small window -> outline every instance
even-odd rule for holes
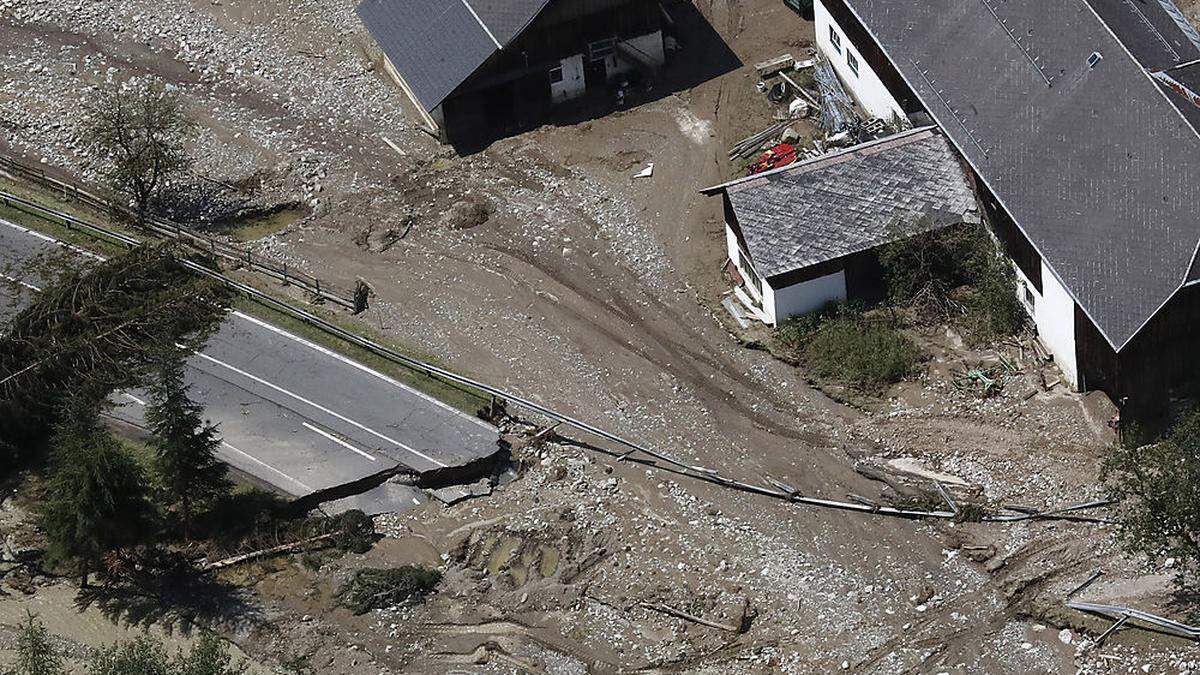
[[[859,76],[859,63],[857,57],[847,48],[846,53],[847,64],[849,68],[855,76]]]
[[[551,84],[563,82],[564,77],[563,72],[563,68],[560,66],[549,69],[549,74]]]
[[[1035,311],[1036,296],[1028,285],[1022,280],[1018,281],[1019,291],[1019,296],[1021,300],[1031,314]]]
[[[613,54],[615,49],[616,38],[610,38],[603,40],[589,43],[588,49],[589,61],[600,61]]]
[[[762,287],[761,280],[752,266],[749,261],[746,253],[739,249],[738,251],[739,263],[739,268],[744,272],[746,279],[760,298],[762,294]]]
[[[832,24],[829,29],[830,37],[830,41],[835,51],[840,55],[842,50],[840,36],[834,26]]]

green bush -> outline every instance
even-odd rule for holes
[[[868,392],[879,392],[888,385],[900,381],[913,372],[922,356],[913,341],[891,325],[867,321],[861,317],[846,312],[822,323],[811,337],[804,351],[804,360],[812,373],[820,377],[843,381],[852,386]]]
[[[1173,558],[1177,584],[1181,589],[1193,595],[1200,591],[1200,410],[1185,415],[1158,443],[1143,445],[1136,431],[1127,434],[1128,442],[1116,444],[1103,466],[1101,477],[1109,497],[1119,501],[1115,506],[1121,539],[1128,551],[1145,554],[1154,562]]]
[[[920,233],[881,247],[879,253],[890,301],[897,306],[914,306],[924,311],[928,317],[938,321],[949,320],[960,324],[969,339],[976,342],[984,342],[1015,333],[1021,327],[1025,314],[1018,298],[1015,274],[1009,261],[1000,254],[986,226],[963,224]]]
[[[398,568],[371,568],[358,570],[347,585],[339,591],[342,603],[356,614],[362,614],[373,609],[405,604],[417,604],[433,591],[442,578],[442,574],[438,571],[416,566],[405,565]]]

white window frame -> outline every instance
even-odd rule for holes
[[[594,62],[603,60],[615,53],[616,37],[595,41],[588,44],[588,56],[589,60]]]

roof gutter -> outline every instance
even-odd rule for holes
[[[1013,216],[1013,222],[1038,254],[1043,263],[1076,304],[1084,313],[1115,352],[1120,352],[1157,312],[1161,309],[1161,304],[1129,338],[1119,345],[1112,339],[1083,303],[1079,299],[1070,285],[1066,284],[1053,266],[1047,263],[1047,258],[1018,220]],[[945,130],[947,126],[935,111],[936,106],[931,106],[903,69],[897,66],[896,70],[925,107],[927,111],[937,122],[949,140],[956,148],[964,159],[997,200],[1011,216],[1013,212],[1008,206],[1001,195],[994,189],[984,173],[979,168],[954,136]],[[846,6],[893,64],[897,63],[883,43],[869,25],[852,5],[853,0],[844,0]],[[1100,17],[1092,10],[1093,14],[1114,40],[1143,72],[1146,72],[1116,37]],[[1168,99],[1167,104],[1182,117],[1182,115]],[[1154,89],[1163,95],[1162,90],[1150,80]],[[1167,297],[1167,300],[1175,296],[1178,289]]]

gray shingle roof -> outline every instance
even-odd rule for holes
[[[955,153],[941,134],[927,127],[703,190],[709,194],[727,191],[756,271],[768,278],[872,248],[892,240],[902,232],[915,232],[914,227],[933,228],[971,220],[977,201]]]
[[[925,0],[916,3],[891,0],[845,0],[941,126],[1018,223],[1036,249],[1110,343],[1120,350],[1177,290],[1187,274],[1200,234],[1196,205],[1200,199],[1200,138],[1089,7],[1080,3],[1039,0]],[[1091,69],[1087,57],[1098,50],[1105,58]]]
[[[509,44],[545,7],[549,0],[365,0],[357,8],[358,15],[394,66],[398,69],[415,96],[428,111],[434,109],[493,54]]]

